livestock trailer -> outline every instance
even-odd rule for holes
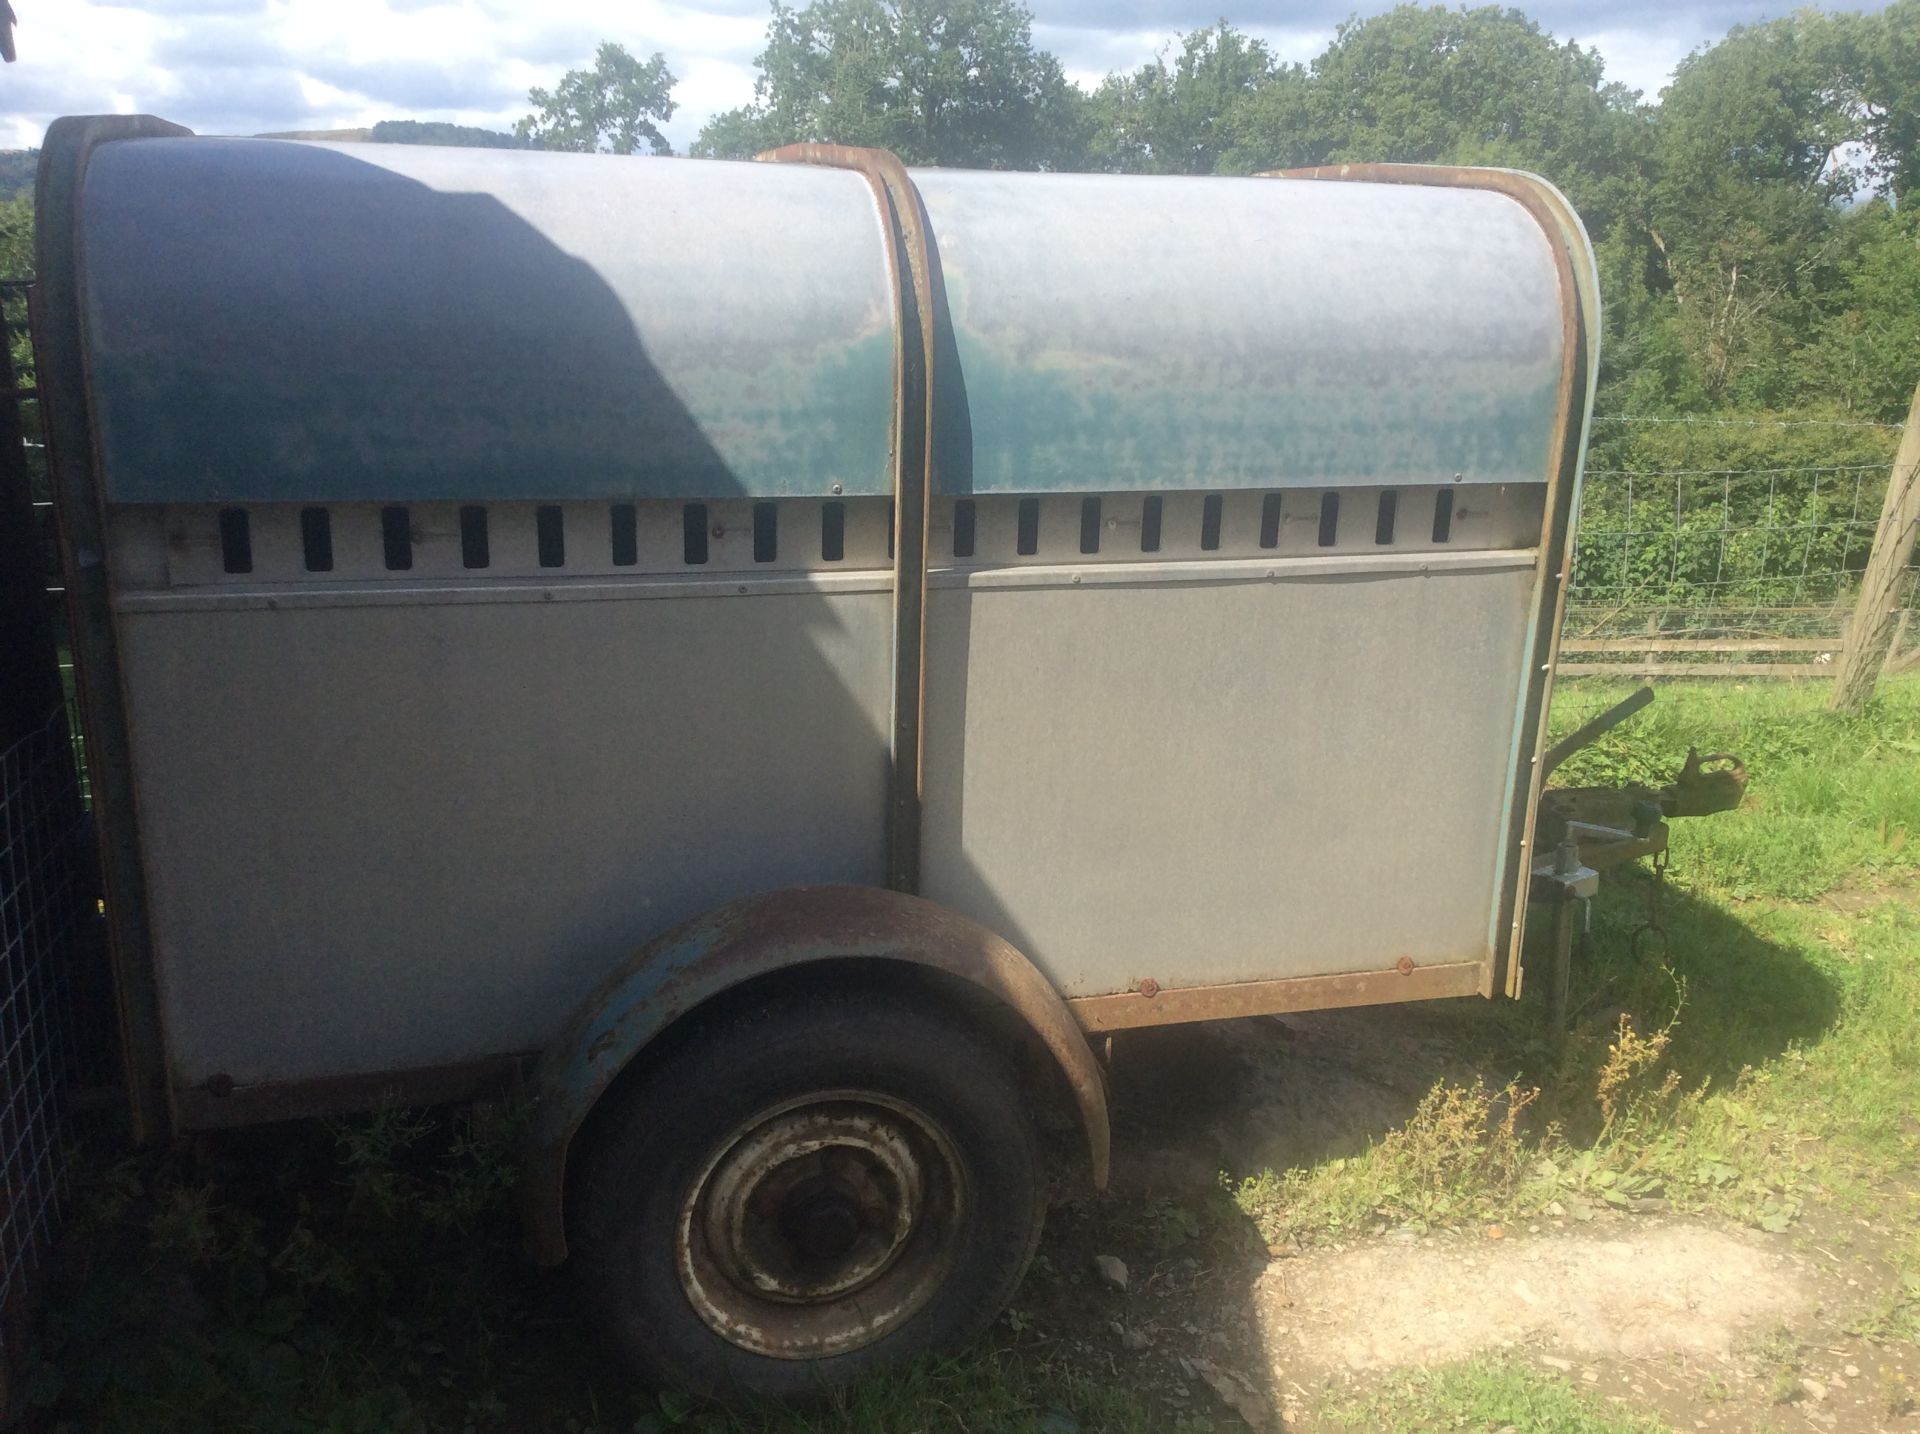
[[[1029,1111],[1051,1083],[1084,1127],[1089,1178],[1107,1175],[1107,1098],[1090,1037],[1169,1022],[1442,997],[1517,995],[1543,769],[1543,733],[1598,346],[1594,261],[1577,217],[1551,185],[1511,171],[1376,166],[1212,179],[909,171],[883,152],[799,145],[742,164],[198,137],[146,116],[60,120],[41,157],[36,317],[131,1103],[146,1136],[473,1095],[524,1075],[534,1112],[522,1197],[535,1255],[579,1264],[615,1345],[639,1369],[697,1387],[796,1391],[977,1332],[1011,1292],[1039,1236],[1041,1179]]]

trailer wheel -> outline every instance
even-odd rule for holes
[[[843,992],[796,998],[734,1014],[699,1034],[614,1095],[576,1169],[573,1245],[588,1295],[618,1356],[642,1378],[701,1392],[782,1397],[828,1389],[924,1351],[957,1349],[982,1333],[1012,1295],[1037,1245],[1044,1209],[1040,1162],[1025,1102],[1000,1052],[933,1005],[891,994]]]

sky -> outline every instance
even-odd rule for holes
[[[527,110],[526,93],[589,61],[598,41],[614,40],[641,57],[661,51],[679,82],[667,135],[681,153],[711,115],[749,101],[768,12],[766,0],[208,0],[150,0],[120,6],[94,0],[15,0],[19,62],[0,68],[0,148],[34,147],[52,117],[76,113],[151,112],[202,133],[235,134],[356,127],[391,118],[443,120],[506,129]],[[1377,0],[1031,0],[1035,43],[1059,56],[1071,80],[1090,89],[1107,73],[1141,65],[1186,31],[1222,17],[1267,41],[1282,60],[1308,61],[1326,46],[1343,18],[1389,8]],[[1599,48],[1613,77],[1655,98],[1680,59],[1737,24],[1771,18],[1794,7],[1789,0],[1770,6],[1738,0],[1540,0],[1522,7],[1557,36]]]

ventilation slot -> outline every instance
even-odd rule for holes
[[[481,506],[463,506],[459,513],[459,522],[462,566],[468,569],[486,569],[490,564],[489,523],[487,509]]]
[[[827,502],[822,506],[821,559],[828,562],[841,562],[845,557],[845,504],[838,502]]]
[[[777,558],[777,506],[771,502],[758,502],[753,505],[753,558],[756,563],[771,563]]]
[[[1204,551],[1217,551],[1220,545],[1223,505],[1223,497],[1217,494],[1210,494],[1205,497],[1203,505],[1200,547]]]
[[[1017,513],[1017,529],[1016,550],[1019,555],[1032,555],[1037,553],[1039,525],[1039,500],[1035,498],[1024,498],[1019,501]]]
[[[536,548],[539,567],[554,568],[565,566],[564,520],[562,507],[556,505],[540,505],[536,510]]]
[[[1079,551],[1083,554],[1097,554],[1100,548],[1101,500],[1098,496],[1088,496],[1081,500]]]
[[[706,563],[708,558],[707,508],[705,504],[691,503],[683,506],[683,561],[689,565],[698,565]]]
[[[310,572],[332,572],[334,565],[330,513],[328,509],[321,507],[308,507],[301,510],[300,521],[304,568]]]
[[[886,556],[890,563],[895,558],[895,539],[896,511],[894,502],[890,500],[887,506],[887,531]]]
[[[1397,491],[1384,489],[1379,495],[1374,542],[1378,545],[1384,546],[1393,544],[1397,506]]]
[[[1265,495],[1262,502],[1259,546],[1263,549],[1276,549],[1279,541],[1282,495],[1276,492]]]
[[[957,558],[970,558],[974,556],[976,543],[976,509],[974,499],[962,499],[956,501],[954,512],[952,554]]]
[[[611,563],[616,566],[634,566],[637,562],[637,519],[635,506],[631,504],[615,504],[610,511],[610,531]]]
[[[1158,496],[1149,496],[1143,502],[1140,547],[1142,552],[1157,552],[1161,549],[1162,499]]]
[[[248,512],[240,508],[228,508],[219,510],[218,519],[224,571],[230,574],[246,574],[253,570]]]
[[[412,539],[409,511],[405,506],[389,506],[382,509],[381,518],[385,569],[392,571],[410,570],[413,565]]]
[[[1436,495],[1432,534],[1432,541],[1438,545],[1449,541],[1454,505],[1454,492],[1450,489],[1442,489]]]
[[[1322,495],[1318,529],[1318,545],[1322,547],[1332,547],[1337,539],[1340,500],[1338,491],[1327,491]]]

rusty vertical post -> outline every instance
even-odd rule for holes
[[[1873,547],[1862,577],[1859,595],[1847,628],[1847,637],[1830,706],[1835,711],[1854,711],[1870,699],[1891,645],[1907,566],[1920,536],[1920,389],[1917,385],[1893,465]]]
[[[925,666],[928,545],[932,491],[935,336],[934,286],[931,230],[917,190],[900,159],[887,150],[803,142],[762,153],[757,161],[809,164],[855,171],[866,177],[890,236],[889,259],[895,283],[896,350],[893,437],[893,672],[885,849],[886,884],[892,889],[917,894],[920,883],[921,808],[924,789]]]

